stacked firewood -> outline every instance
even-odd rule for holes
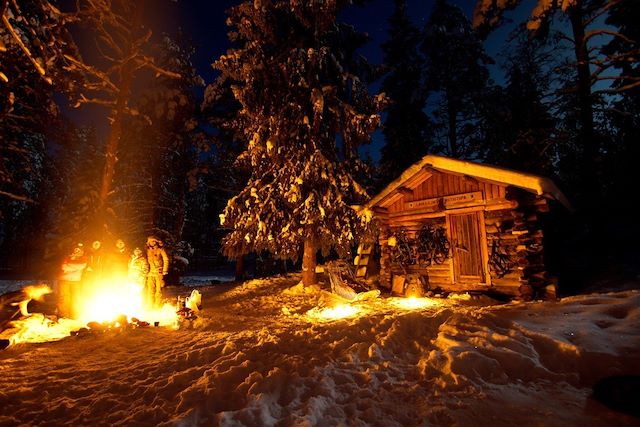
[[[519,294],[524,300],[539,299],[555,299],[556,293],[555,280],[547,274],[544,263],[543,242],[543,231],[539,228],[538,213],[548,211],[548,206],[546,200],[531,194],[522,192],[518,196],[519,201],[518,208],[512,211],[513,223],[512,235],[516,236],[517,242],[516,250],[517,254],[517,269],[519,273]]]

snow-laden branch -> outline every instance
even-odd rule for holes
[[[640,87],[640,78],[618,77],[609,77],[605,78],[601,78],[600,80],[636,80],[633,82],[617,88],[601,89],[594,91],[594,93],[601,93],[616,94],[624,92],[635,88]]]
[[[135,59],[141,64],[141,68],[145,67],[155,71],[157,77],[161,75],[172,78],[181,78],[182,76],[178,73],[173,72],[162,68],[156,65],[152,58],[148,56],[139,56]]]
[[[100,71],[95,68],[84,63],[69,55],[64,54],[64,57],[70,62],[77,67],[90,74],[96,77],[112,90],[117,93],[118,89],[116,85],[112,83],[108,75]]]
[[[46,75],[46,71],[38,61],[33,56],[31,52],[28,47],[24,44],[22,40],[13,27],[7,16],[3,12],[2,18],[2,22],[9,33],[13,39],[20,48],[24,53],[29,60],[34,66],[37,72],[43,77],[45,77],[46,82],[50,84],[52,83],[51,79],[44,76]]]
[[[116,102],[114,101],[110,101],[98,98],[87,98],[84,94],[80,94],[80,98],[74,106],[76,108],[82,104],[87,104],[89,103],[98,105],[102,105],[109,108],[115,108],[116,104]]]

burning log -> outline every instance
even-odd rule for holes
[[[72,331],[70,335],[73,336],[83,337],[88,335],[89,333],[90,335],[90,329],[88,328],[80,328],[80,329],[73,331]]]
[[[134,317],[134,318],[131,319],[131,324],[136,327],[147,327],[151,324],[148,322],[139,320],[139,319]]]

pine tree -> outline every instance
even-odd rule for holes
[[[371,132],[379,125],[379,112],[384,101],[384,96],[370,97],[363,82],[347,68],[349,56],[362,41],[353,28],[336,22],[336,16],[350,1],[301,2],[293,0],[243,2],[231,9],[228,22],[233,29],[229,37],[238,46],[217,60],[213,66],[222,72],[221,80],[232,79],[234,95],[241,105],[239,118],[230,123],[248,144],[239,160],[248,163],[251,175],[245,188],[229,201],[220,221],[232,230],[223,242],[226,255],[234,257],[253,251],[269,250],[277,259],[296,259],[303,247],[303,283],[311,286],[315,281],[316,250],[328,251],[332,247],[343,254],[348,252],[358,231],[358,217],[350,205],[367,196],[351,175],[358,163],[357,147],[369,141]]]
[[[421,33],[411,22],[406,13],[406,0],[395,0],[395,10],[389,21],[389,40],[383,44],[384,62],[391,71],[383,81],[382,90],[390,99],[391,105],[387,108],[383,131],[385,138],[385,144],[381,150],[380,166],[384,185],[397,177],[400,173],[427,153],[430,143],[429,127],[430,123],[428,117],[424,112],[427,96],[426,91],[422,89],[424,61],[419,51],[419,44],[421,40]]]
[[[46,226],[47,233],[46,240],[47,247],[44,255],[45,261],[60,261],[61,257],[68,255],[68,251],[79,242],[87,243],[87,239],[104,238],[93,234],[92,223],[99,205],[98,201],[101,178],[101,170],[94,165],[100,164],[104,151],[104,143],[98,136],[96,129],[92,127],[77,128],[67,123],[63,128],[65,137],[57,141],[49,154],[50,172],[48,179],[58,188],[46,197],[56,202],[46,204],[49,210]]]
[[[602,72],[611,68],[617,69],[619,73],[608,73],[607,78],[611,80],[611,90],[615,93],[627,93],[634,90],[636,95],[640,86],[640,29],[638,23],[640,16],[640,3],[632,0],[619,1],[611,2],[605,23],[616,30],[609,29],[606,34],[611,37],[610,41],[602,48],[601,53],[605,56],[598,65]]]
[[[613,79],[618,80],[607,72],[613,64],[626,61],[634,62],[637,52],[632,50],[618,57],[603,57],[596,54],[599,45],[606,35],[619,40],[624,40],[620,33],[602,25],[603,17],[607,15],[611,9],[636,2],[632,0],[569,0],[562,2],[538,0],[527,23],[528,29],[535,34],[545,36],[557,16],[566,19],[572,34],[565,36],[573,48],[573,61],[569,64],[572,70],[571,79],[563,87],[561,95],[576,97],[578,143],[576,144],[582,167],[581,175],[585,189],[593,195],[598,196],[600,185],[598,176],[601,171],[601,145],[602,135],[598,135],[594,106],[600,101],[596,95],[601,92],[610,92],[611,89],[595,89],[595,84],[600,81]],[[474,26],[485,34],[502,23],[504,12],[520,4],[521,0],[498,1],[494,0],[478,0],[474,14]]]
[[[59,94],[68,94],[72,88],[77,75],[64,69],[68,62],[66,58],[77,56],[77,52],[66,26],[67,17],[50,2],[37,0],[14,1],[0,0],[0,198],[7,198],[17,201],[33,201],[32,197],[27,195],[26,182],[32,165],[45,149],[44,142],[52,136],[52,124],[57,123],[58,108],[53,97],[54,90]]]
[[[202,174],[198,183],[200,191],[206,194],[207,208],[203,204],[201,213],[205,217],[211,215],[206,215],[213,208],[217,213],[223,210],[229,198],[241,192],[245,186],[251,174],[245,162],[236,162],[237,157],[244,151],[243,137],[238,128],[227,124],[237,119],[242,106],[234,97],[230,80],[221,78],[215,84],[208,86],[205,95],[203,112],[208,123],[215,128],[216,132],[210,136],[212,149],[199,168]],[[244,254],[237,254],[236,259],[235,280],[240,281],[245,278]],[[225,232],[220,223],[216,222],[216,228],[211,230],[211,235],[215,236],[216,242],[221,242]],[[223,175],[218,171],[226,171]],[[222,254],[218,247],[217,253]]]
[[[607,192],[608,199],[619,205],[620,216],[632,213],[628,223],[635,225],[628,228],[638,229],[633,207],[634,203],[628,196],[629,183],[637,180],[637,160],[640,156],[640,87],[640,27],[638,23],[640,19],[640,3],[636,1],[623,1],[615,4],[610,8],[606,23],[615,28],[614,35],[601,51],[610,60],[605,64],[615,69],[616,73],[610,73],[612,78],[610,90],[617,95],[608,114],[614,132],[615,148],[609,153],[608,171],[604,174],[612,179],[612,191]]]
[[[426,27],[422,48],[427,60],[425,80],[426,89],[438,93],[433,98],[439,103],[433,108],[436,125],[444,132],[443,150],[452,157],[470,157],[474,155],[475,147],[478,136],[476,132],[480,108],[489,80],[489,74],[486,64],[493,63],[485,52],[480,40],[472,28],[471,24],[460,8],[448,4],[446,0],[437,0]]]
[[[516,30],[514,38],[505,50],[507,52],[505,64],[507,84],[504,89],[498,89],[484,101],[483,128],[485,139],[486,153],[484,157],[487,162],[542,175],[549,175],[553,173],[553,160],[558,137],[556,130],[558,125],[551,113],[550,86],[550,73],[553,66],[552,59],[555,53],[554,48],[548,45],[542,40],[530,38],[524,32]]]

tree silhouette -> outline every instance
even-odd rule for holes
[[[390,71],[383,81],[382,89],[389,98],[392,104],[387,108],[383,131],[385,138],[385,144],[381,150],[380,167],[383,183],[387,183],[397,177],[400,173],[428,152],[430,141],[430,120],[424,111],[427,95],[423,87],[423,78],[424,60],[419,51],[419,45],[421,41],[421,33],[411,22],[406,13],[406,0],[395,0],[395,9],[389,20],[389,40],[383,44],[384,62]]]
[[[437,0],[426,27],[422,48],[427,60],[425,80],[427,89],[437,93],[432,97],[437,103],[432,109],[434,113],[436,125],[445,133],[445,152],[453,157],[473,157],[480,104],[483,100],[489,79],[489,72],[485,65],[493,62],[485,52],[481,42],[473,30],[469,21],[460,8],[448,4],[446,0]]]

